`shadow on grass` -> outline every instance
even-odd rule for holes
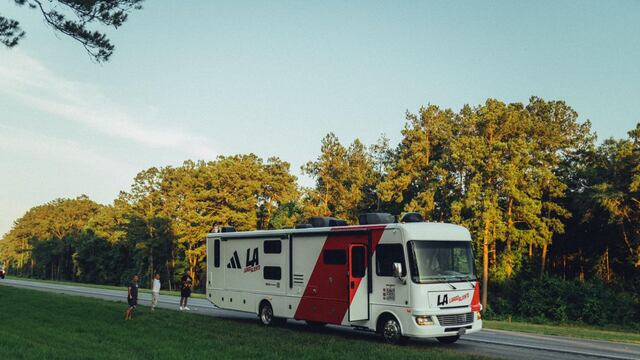
[[[303,321],[293,320],[288,320],[284,325],[274,325],[273,328],[288,330],[298,333],[313,335],[331,336],[345,340],[350,340],[366,342],[374,344],[384,343],[382,337],[378,334],[372,331],[356,329],[351,327],[335,325],[315,326],[310,326]],[[411,338],[403,345],[387,345],[390,346],[398,346],[428,349],[442,348],[455,349],[455,344],[441,344],[435,339],[421,339]],[[217,317],[220,319],[246,325],[260,327],[264,327],[257,319],[230,317]]]

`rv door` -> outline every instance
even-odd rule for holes
[[[349,321],[367,320],[369,318],[367,281],[366,277],[367,261],[367,247],[362,244],[353,244],[349,246],[349,272],[348,270],[349,277],[348,281],[349,291]]]

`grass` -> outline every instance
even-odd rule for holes
[[[46,283],[51,283],[63,285],[77,286],[81,287],[96,288],[114,290],[126,290],[125,286],[118,286],[106,285],[92,284],[76,282],[62,281],[46,280],[13,276],[8,276],[5,278],[10,279],[19,280],[23,280]],[[180,291],[175,291],[161,290],[159,294],[165,295],[180,296]],[[191,297],[198,298],[206,299],[206,295],[200,293],[192,292]],[[140,288],[140,292],[151,293],[151,289]]]
[[[634,332],[628,332],[608,330],[586,325],[566,324],[556,324],[552,325],[542,324],[535,324],[523,322],[514,322],[490,320],[483,320],[483,327],[487,329],[491,329],[523,332],[547,335],[551,335],[572,337],[596,340],[601,340],[640,344],[640,333]]]
[[[0,285],[0,310],[3,314],[0,329],[0,359],[198,359],[281,359],[285,358],[306,359],[360,358],[373,359],[481,359],[477,356],[468,355],[441,348],[436,342],[418,343],[406,346],[393,346],[384,344],[373,337],[355,332],[310,331],[304,326],[295,324],[274,328],[265,328],[257,325],[256,321],[223,319],[161,309],[151,312],[145,307],[138,307],[132,321],[123,321],[126,304],[102,300],[43,292]]]

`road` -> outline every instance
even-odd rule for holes
[[[441,347],[462,352],[506,359],[562,360],[569,359],[640,359],[640,345],[636,345],[604,341],[578,339],[565,337],[539,335],[515,332],[492,330],[484,330],[478,333],[463,336],[457,343],[449,345],[442,345],[433,340],[412,340],[412,346]],[[84,287],[32,281],[9,279],[0,280],[0,285],[6,285],[37,290],[118,301],[125,301],[126,291]],[[192,312],[209,316],[243,319],[255,319],[255,315],[219,309],[204,299],[190,298],[189,303]],[[372,333],[353,330],[346,327],[330,326],[320,331],[347,334],[352,337],[361,338],[365,340],[376,340],[376,335]],[[161,294],[158,307],[178,310],[180,298]],[[140,293],[140,303],[145,306],[150,303],[151,294],[145,293]],[[303,322],[295,321],[289,321],[287,327],[301,327],[305,326]]]

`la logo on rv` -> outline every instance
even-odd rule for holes
[[[251,250],[249,247],[246,251],[246,258],[245,267],[243,272],[254,272],[260,270],[258,251],[257,247],[253,249],[252,255],[250,260]],[[233,255],[230,259],[228,265],[227,263],[227,268],[239,269],[242,267],[240,263],[239,256],[236,250]]]
[[[441,295],[437,295],[437,306],[441,306],[456,302],[460,302],[465,300],[469,297],[469,293],[465,293],[464,295],[456,295],[450,299],[448,298],[448,294],[444,294],[442,298],[441,300]]]

